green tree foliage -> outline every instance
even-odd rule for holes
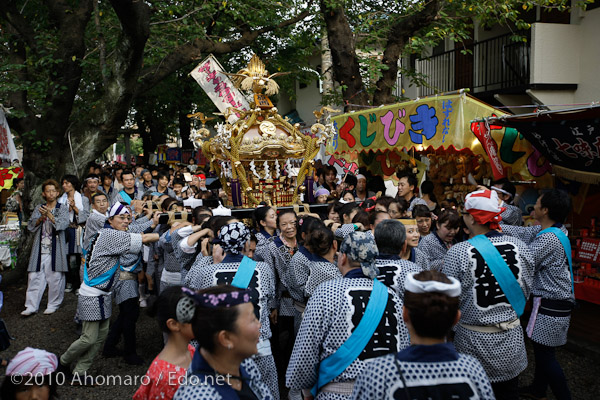
[[[355,104],[372,105],[389,104],[397,100],[392,93],[398,73],[398,61],[400,57],[419,53],[428,46],[434,46],[445,38],[460,43],[470,38],[474,20],[478,20],[483,26],[502,25],[510,27],[515,33],[513,40],[525,40],[517,32],[531,27],[524,17],[538,6],[545,10],[554,9],[567,12],[571,4],[570,0],[398,0],[387,2],[372,0],[320,0],[320,9],[327,31],[332,54],[334,79],[339,83],[340,99]],[[412,71],[401,71],[418,81],[419,77]]]
[[[187,74],[201,59],[212,53],[221,58],[227,69],[238,66],[243,59],[236,60],[232,53],[257,51],[266,54],[275,54],[285,41],[277,44],[257,43],[257,39],[289,34],[291,27],[309,15],[311,4],[294,0],[281,1],[202,1],[196,0],[143,2],[135,0],[9,0],[0,2],[0,102],[13,109],[8,121],[24,148],[24,165],[30,188],[44,179],[59,176],[67,171],[83,173],[85,167],[113,143],[125,122],[147,119],[146,126],[156,125],[163,134],[180,121],[178,106],[190,107],[202,95]],[[130,108],[133,101],[140,111]]]
[[[13,110],[8,122],[24,149],[23,164],[26,176],[25,206],[27,207],[44,179],[61,177],[65,172],[84,173],[88,165],[116,140],[125,123],[154,119],[160,121],[158,129],[164,133],[176,121],[181,121],[181,112],[171,105],[172,99],[192,101],[197,92],[178,91],[182,81],[192,80],[186,75],[201,59],[212,53],[221,59],[227,69],[236,64],[227,65],[232,53],[255,51],[273,55],[286,41],[265,48],[257,45],[257,39],[274,35],[288,35],[292,26],[310,15],[312,4],[297,0],[197,0],[175,1],[103,0],[2,0],[0,4],[0,102]],[[141,111],[137,113],[130,108],[134,100]]]

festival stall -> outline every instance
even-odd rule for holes
[[[597,204],[600,200],[600,120],[600,105],[592,104],[588,106],[552,111],[539,111],[535,113],[511,116],[507,115],[487,119],[484,125],[490,126],[494,125],[517,130],[540,151],[551,164],[553,172],[557,178],[555,183],[557,187],[567,190],[572,196],[574,208],[571,219],[570,238],[572,243],[575,279],[575,294],[578,299],[600,304],[600,228],[598,224],[600,211]]]
[[[16,264],[17,246],[20,235],[20,227],[17,215],[18,214],[3,212],[0,227],[0,270],[10,266],[14,267]],[[4,108],[0,105],[0,159],[5,164],[10,165],[14,160],[18,160],[18,156],[8,124],[5,114]],[[24,178],[23,169],[15,165],[10,167],[0,168],[0,189],[2,192],[3,205],[8,196],[10,190],[13,186],[13,180],[16,178]]]
[[[474,121],[493,115],[506,115],[503,111],[493,108],[462,91],[455,94],[441,95],[339,115],[332,118],[336,133],[326,146],[327,153],[367,167],[374,174],[384,175],[384,179],[395,179],[396,170],[405,168],[415,170],[420,174],[426,170],[427,178],[436,184],[438,198],[461,198],[474,188],[473,183],[488,183],[501,177],[507,177],[514,181],[550,180],[549,165],[537,150],[514,129],[491,125],[488,132],[482,124]]]

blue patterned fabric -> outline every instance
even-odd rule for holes
[[[243,250],[246,243],[250,237],[250,232],[244,224],[240,222],[233,222],[224,226],[219,230],[218,237],[219,243],[226,253],[240,254]]]
[[[340,252],[347,255],[349,259],[360,263],[363,272],[368,278],[375,279],[379,273],[375,260],[378,254],[378,250],[374,239],[372,235],[369,235],[365,232],[351,232],[344,240],[340,247]]]

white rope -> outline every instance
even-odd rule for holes
[[[69,144],[73,162],[77,177],[78,176],[79,176],[77,165],[75,161],[74,154],[71,141],[70,129],[69,128],[67,132]]]

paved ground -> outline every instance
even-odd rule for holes
[[[56,314],[48,316],[39,314],[25,319],[18,314],[23,310],[26,287],[22,284],[3,288],[5,303],[0,316],[5,320],[11,333],[16,339],[9,349],[0,354],[3,358],[10,358],[27,346],[42,348],[59,355],[66,350],[72,341],[78,337],[72,320],[76,306],[76,296],[72,293],[66,293],[63,306]],[[126,364],[119,358],[106,359],[98,355],[90,372],[97,377],[97,383],[110,377],[111,381],[93,388],[71,387],[65,386],[58,389],[62,399],[76,400],[125,399],[131,398],[148,366],[162,347],[162,335],[159,331],[155,321],[142,312],[137,328],[138,352],[146,361],[145,366],[133,367]],[[596,399],[600,397],[600,344],[584,342],[576,339],[565,348],[559,349],[558,358],[566,372],[573,395],[573,399]],[[528,345],[530,365],[520,378],[523,384],[529,382],[532,376],[533,364],[533,356]],[[42,311],[46,304],[44,299],[42,305]],[[554,399],[550,394],[549,399]]]

